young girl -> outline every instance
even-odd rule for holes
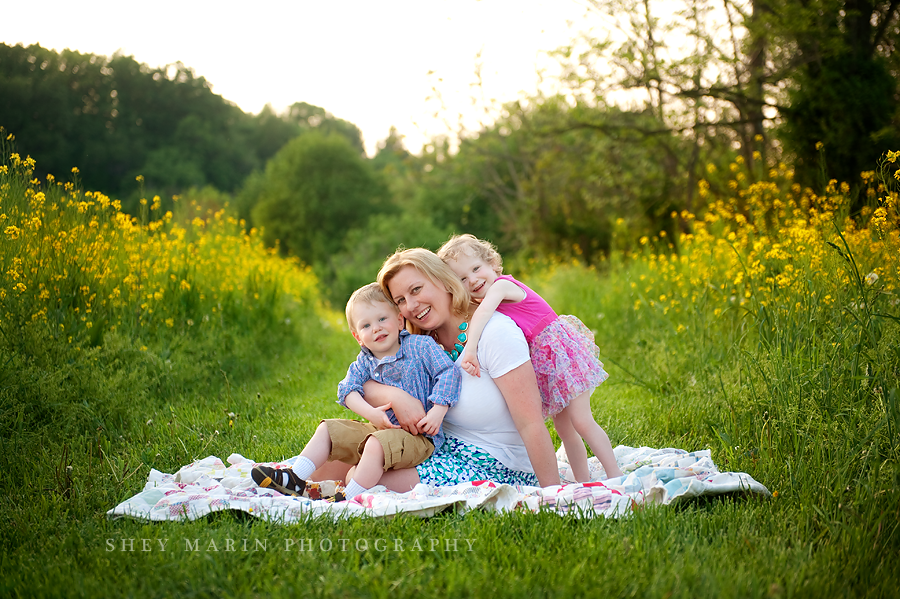
[[[594,389],[608,377],[599,359],[599,350],[593,340],[593,335],[579,319],[568,315],[558,316],[544,300],[529,288],[508,275],[502,275],[502,258],[492,244],[466,234],[453,237],[440,248],[438,255],[461,278],[464,285],[480,303],[472,318],[463,352],[462,368],[472,376],[481,376],[477,357],[477,345],[484,327],[495,310],[512,318],[523,331],[528,342],[541,396],[544,416],[552,416],[556,430],[564,445],[576,482],[586,482],[590,478],[583,438],[600,461],[608,478],[621,476],[608,436],[593,418],[590,406],[590,397]]]

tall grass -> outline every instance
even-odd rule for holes
[[[578,313],[593,329],[617,375],[610,380],[647,389],[653,403],[654,432],[645,433],[664,442],[712,449],[720,467],[748,472],[798,508],[797,519],[786,525],[813,539],[812,548],[839,547],[842,564],[880,569],[900,547],[900,319],[900,246],[894,154],[887,155],[876,172],[863,173],[876,208],[849,218],[849,188],[832,181],[821,196],[792,184],[788,168],[774,169],[769,180],[746,186],[740,163],[733,163],[732,198],[712,198],[704,215],[680,214],[684,232],[670,243],[663,236],[641,240],[641,251],[612,257],[606,265],[590,271],[576,264],[555,265],[537,277],[537,283],[558,310]],[[594,399],[614,406],[622,386],[603,386]]]
[[[259,436],[249,425],[257,415],[279,406],[264,395],[271,387],[266,377],[294,363],[283,384],[305,389],[301,376],[318,382],[316,369],[331,341],[318,337],[340,322],[320,305],[316,279],[307,268],[264,247],[256,230],[244,233],[243,224],[221,211],[213,212],[192,204],[161,214],[159,199],[143,200],[140,218],[124,215],[118,202],[78,187],[76,170],[71,181],[34,179],[34,161],[11,150],[12,137],[5,134],[0,163],[0,495],[5,514],[2,542],[5,552],[28,542],[30,531],[49,532],[74,513],[78,519],[102,514],[123,493],[137,489],[151,467],[167,470],[220,449],[219,442],[250,451]]]

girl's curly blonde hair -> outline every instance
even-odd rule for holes
[[[502,275],[502,258],[494,245],[488,241],[478,239],[470,234],[454,235],[446,242],[441,247],[437,252],[438,257],[445,262],[458,259],[463,254],[478,258],[489,264],[498,275]]]

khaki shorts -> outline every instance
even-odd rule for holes
[[[402,429],[390,429],[380,430],[370,423],[344,419],[327,419],[322,421],[326,424],[331,439],[332,449],[327,461],[339,461],[353,465],[358,464],[367,439],[371,436],[377,439],[383,448],[385,459],[384,470],[409,468],[417,466],[428,459],[434,451],[434,443],[423,435],[413,435]]]

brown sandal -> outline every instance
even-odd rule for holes
[[[295,474],[292,469],[276,469],[268,466],[256,465],[251,472],[251,477],[256,484],[263,488],[271,488],[283,494],[293,496],[301,496],[306,487],[306,481]]]

